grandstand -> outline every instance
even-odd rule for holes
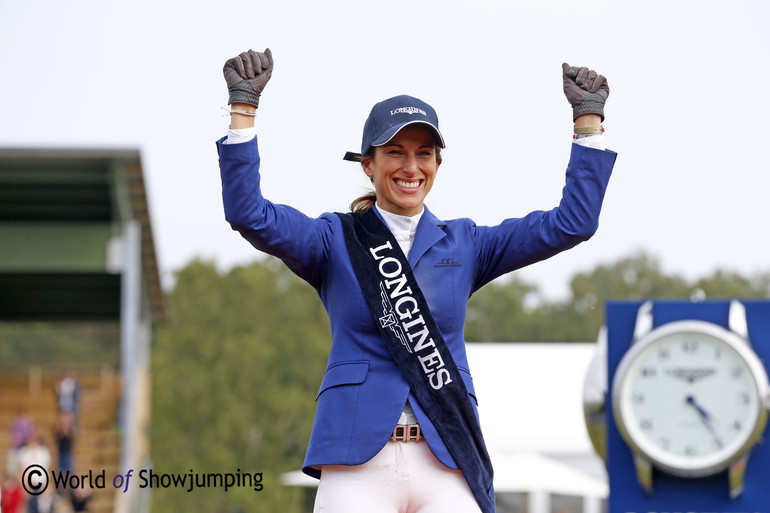
[[[114,325],[115,361],[104,361],[101,354],[84,355],[77,361],[56,361],[54,354],[41,351],[18,361],[0,361],[0,454],[3,458],[3,469],[10,444],[8,426],[17,408],[22,406],[34,421],[56,460],[50,431],[55,423],[57,407],[53,388],[64,367],[75,367],[82,387],[79,429],[73,452],[77,472],[104,471],[107,477],[150,464],[147,434],[150,418],[149,350],[154,328],[164,321],[165,311],[139,151],[118,149],[70,149],[0,148],[0,324],[14,326],[12,345],[25,345],[24,326],[52,325],[57,329],[87,323]],[[147,502],[138,486],[118,494],[110,482],[102,489],[95,489],[88,511],[125,513],[143,511]]]

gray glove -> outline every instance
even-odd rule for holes
[[[259,97],[270,78],[273,70],[273,59],[270,49],[265,49],[264,53],[250,50],[226,61],[223,70],[224,76],[227,83],[229,94],[228,104],[243,103],[258,107]]]
[[[574,67],[563,62],[563,86],[566,97],[573,108],[573,121],[582,114],[599,114],[604,122],[604,105],[609,93],[609,87],[605,77],[585,67]]]

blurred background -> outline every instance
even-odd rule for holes
[[[345,151],[359,149],[362,124],[375,101],[406,92],[435,106],[447,144],[441,171],[427,204],[440,218],[469,217],[483,225],[557,205],[572,134],[571,111],[561,89],[561,62],[590,67],[607,76],[611,91],[605,113],[606,145],[619,154],[596,236],[588,243],[490,285],[472,298],[466,325],[467,341],[499,344],[572,343],[590,350],[602,324],[605,299],[655,297],[767,297],[770,293],[767,227],[770,183],[763,148],[770,135],[766,54],[770,5],[761,1],[650,1],[632,6],[597,0],[536,2],[471,1],[377,2],[34,1],[0,3],[0,422],[0,468],[12,486],[13,425],[23,435],[33,424],[55,468],[70,425],[74,471],[106,470],[108,476],[143,467],[162,473],[263,471],[264,489],[141,490],[136,480],[126,494],[97,489],[85,507],[92,511],[310,511],[313,490],[281,484],[281,477],[301,465],[330,341],[325,313],[315,294],[277,262],[254,251],[224,223],[214,140],[225,135],[227,90],[220,70],[225,60],[244,50],[271,48],[277,64],[262,98],[257,119],[265,196],[276,202],[289,203],[310,215],[343,210],[368,186],[358,166],[340,160]],[[533,441],[511,427],[504,445],[514,452],[527,445],[541,452],[590,452],[581,421],[573,416],[549,442]],[[555,405],[546,398],[575,385],[554,379],[527,388],[528,399],[558,413],[575,407],[576,398]],[[514,389],[490,401],[491,418],[503,409],[536,423],[532,403],[515,403],[524,392]],[[77,418],[61,418],[62,382],[66,391],[79,390]],[[585,511],[586,505],[556,498],[552,510]],[[510,511],[528,511],[527,494],[511,500]],[[585,373],[586,358],[573,358],[576,381]],[[579,470],[604,480],[595,463]],[[574,447],[563,448],[558,436],[578,439]],[[59,508],[74,508],[70,497],[56,502]]]

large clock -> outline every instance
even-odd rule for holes
[[[677,476],[701,477],[729,469],[731,494],[734,498],[741,492],[745,465],[749,452],[762,433],[767,422],[768,380],[763,364],[752,350],[748,338],[743,305],[734,300],[731,304],[729,330],[713,323],[696,320],[684,320],[667,323],[652,330],[651,303],[645,303],[639,310],[633,344],[618,365],[612,384],[612,403],[615,422],[621,435],[633,452],[639,481],[646,490],[652,491],[652,466]]]

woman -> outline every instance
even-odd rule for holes
[[[269,49],[262,52],[249,51],[225,62],[224,73],[230,94],[231,118],[229,134],[218,142],[226,220],[256,248],[282,259],[290,269],[316,289],[330,317],[332,343],[328,365],[317,397],[318,405],[303,471],[320,479],[315,511],[342,512],[494,512],[491,465],[479,429],[474,389],[466,358],[463,328],[468,299],[474,291],[498,276],[553,255],[589,238],[596,230],[600,208],[616,155],[603,149],[603,105],[609,91],[605,79],[591,70],[563,65],[564,90],[573,108],[576,132],[562,200],[557,208],[505,221],[494,227],[477,226],[469,219],[441,221],[428,210],[424,202],[436,178],[444,145],[435,111],[425,102],[409,96],[397,96],[376,104],[365,123],[360,154],[347,153],[345,159],[359,161],[374,185],[374,193],[354,201],[349,214],[326,214],[314,219],[288,206],[274,204],[262,197],[254,116],[261,93],[272,75],[273,59]]]

